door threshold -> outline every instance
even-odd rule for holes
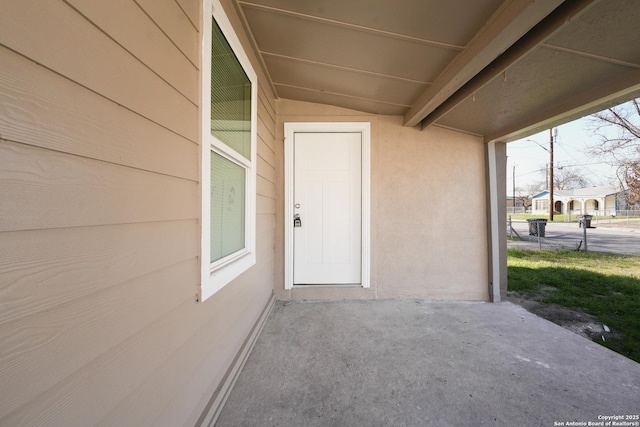
[[[315,288],[363,288],[362,284],[354,283],[352,284],[294,284],[292,288],[294,289]]]

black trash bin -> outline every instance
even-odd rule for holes
[[[529,227],[529,235],[538,236],[538,231],[540,237],[545,237],[545,230],[547,219],[541,218],[533,218],[527,220]]]
[[[593,216],[591,215],[584,215],[580,217],[579,226],[580,227],[584,226],[586,228],[591,228],[591,221]]]

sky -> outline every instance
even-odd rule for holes
[[[592,119],[585,117],[557,127],[557,135],[554,139],[554,170],[559,167],[574,167],[580,170],[593,186],[609,186],[614,182],[615,174],[615,168],[599,159],[589,157],[587,153],[587,146],[597,144],[601,137],[594,134],[590,123]],[[549,150],[550,134],[548,129],[537,134],[507,144],[507,195],[512,196],[513,180],[515,174],[515,188],[526,190],[530,184],[545,181],[545,168],[550,159]]]

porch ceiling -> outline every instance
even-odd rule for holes
[[[244,18],[276,95],[282,98],[327,104],[373,113],[403,115],[407,126],[436,124],[484,136],[486,140],[511,140],[640,95],[640,50],[636,47],[640,36],[640,3],[635,0],[555,0],[535,1],[513,0],[348,0],[301,1],[297,0],[235,0],[236,7]]]

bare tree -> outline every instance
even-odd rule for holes
[[[640,203],[640,97],[624,104],[604,110],[591,116],[595,133],[600,136],[601,140],[598,144],[590,147],[590,154],[603,159],[617,168],[617,177],[622,186],[629,189],[627,200],[633,203]]]
[[[534,182],[528,185],[526,191],[526,192],[532,196],[534,196],[546,190],[546,184],[543,180],[539,182]]]
[[[515,192],[516,194],[516,199],[525,210],[525,211],[529,211],[532,206],[532,198],[544,190],[544,182],[540,183],[536,183],[530,184],[524,189],[521,187],[517,187]]]
[[[519,187],[517,187],[515,193],[516,191],[516,201],[519,202],[520,207],[521,205],[525,210],[525,212],[529,210],[532,204],[532,194],[523,190]]]
[[[562,167],[558,168],[554,168],[554,188],[560,190],[569,190],[586,187],[590,185],[589,180],[585,177],[583,173],[575,169],[567,167]]]
[[[590,182],[584,174],[584,173],[577,169],[569,167],[554,167],[554,175],[553,179],[554,183],[554,189],[561,190],[570,190],[578,188],[583,188],[589,186]],[[544,176],[544,180],[535,183],[534,186],[542,191],[543,190],[548,190],[548,170],[544,169],[540,169],[541,176]]]

